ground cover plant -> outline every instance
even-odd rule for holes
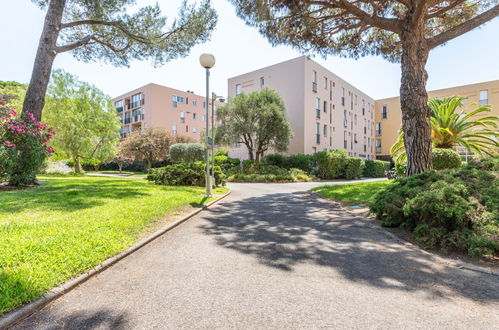
[[[170,165],[163,167],[150,169],[147,178],[148,181],[152,181],[156,184],[161,185],[168,185],[175,186],[179,185],[194,186],[205,186],[206,172],[206,162],[195,162],[193,163],[181,163]],[[215,186],[225,185],[225,174],[221,171],[220,167],[216,165],[214,168]]]
[[[494,159],[468,165],[457,169],[450,169],[439,171],[429,171],[413,176],[396,180],[394,184],[387,187],[376,194],[370,205],[371,210],[382,222],[383,226],[401,227],[409,230],[420,243],[427,247],[440,249],[444,251],[461,251],[473,256],[494,255],[499,254],[499,183],[498,160]]]
[[[324,197],[337,201],[349,204],[363,204],[367,205],[372,199],[377,192],[393,184],[393,180],[385,180],[387,181],[371,182],[365,182],[349,184],[333,185],[328,185],[317,187],[312,190]]]
[[[205,189],[198,187],[168,187],[151,184],[144,180],[77,176],[41,176],[42,185],[34,188],[0,193],[0,315],[40,296],[55,286],[90,269],[109,257],[124,250],[158,225],[158,221],[183,206],[193,205],[197,206],[208,201],[203,197]],[[214,192],[219,194],[225,192],[226,188],[217,188]]]

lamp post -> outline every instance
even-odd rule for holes
[[[211,135],[212,143],[212,147],[211,154],[212,152],[211,159],[211,173],[214,178],[214,154],[215,138],[214,133],[215,135],[214,115],[215,111],[215,107],[214,105],[215,101],[219,100],[224,103],[225,99],[221,96],[217,96],[217,94],[213,92],[212,93],[212,100],[211,104],[212,108],[211,119],[211,126],[212,130]]]
[[[212,197],[212,188],[210,171],[209,146],[209,86],[209,82],[210,70],[215,64],[215,58],[212,54],[202,53],[199,59],[201,66],[205,68],[206,74],[206,91],[205,114],[206,125],[205,129],[206,133],[206,149],[205,153],[206,169],[206,190],[205,197]]]

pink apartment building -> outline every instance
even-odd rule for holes
[[[241,93],[250,93],[265,87],[276,90],[286,105],[287,117],[291,125],[294,135],[289,145],[288,154],[310,154],[319,151],[331,151],[339,149],[346,150],[350,156],[360,157],[366,159],[375,159],[374,132],[374,100],[369,96],[306,56],[296,58],[228,79],[228,97],[233,97]],[[230,149],[231,156],[243,158],[247,158],[246,148],[242,145]]]
[[[122,127],[120,131],[121,136],[124,137],[131,132],[147,128],[161,128],[176,135],[182,135],[189,136],[199,141],[206,124],[205,103],[205,97],[197,95],[190,91],[182,91],[163,86],[151,83],[114,98],[113,99],[114,105],[122,123]],[[216,101],[215,108],[223,103]],[[208,113],[211,117],[211,106]]]

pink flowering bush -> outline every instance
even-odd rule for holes
[[[50,155],[54,150],[50,147],[46,145],[55,133],[44,124],[36,120],[30,112],[20,114],[12,108],[3,104],[4,97],[0,96],[0,181],[8,181],[10,185],[24,185],[32,183],[35,179],[36,174],[46,157]]]

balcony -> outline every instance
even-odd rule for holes
[[[315,93],[317,93],[317,83],[316,82],[312,82],[312,91]]]
[[[130,124],[131,120],[131,118],[125,118],[125,122],[123,123],[127,124]]]
[[[140,103],[140,101],[134,101],[136,102],[131,102],[129,105],[129,109],[130,109],[134,108],[139,107]]]
[[[316,109],[316,118],[319,119],[320,119],[320,115],[321,113],[320,109]]]
[[[382,130],[376,130],[376,136],[382,136]]]
[[[347,128],[348,126],[348,120],[346,119],[344,119],[344,128]]]
[[[316,134],[316,144],[320,144],[320,134]]]
[[[380,147],[376,147],[376,153],[381,153],[382,152],[382,148]]]

